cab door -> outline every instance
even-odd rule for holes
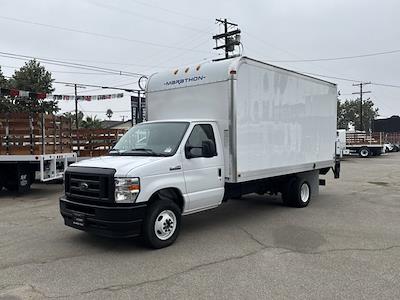
[[[224,193],[224,166],[223,151],[218,129],[215,123],[200,123],[194,125],[190,134],[186,141],[183,153],[183,170],[187,192],[189,200],[189,207],[188,211],[195,211],[213,207],[221,203]]]

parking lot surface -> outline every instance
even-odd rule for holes
[[[35,185],[29,194],[18,196],[4,191],[0,192],[0,299],[24,299],[61,298],[86,299],[194,299],[216,298],[221,299],[258,299],[262,298],[321,299],[345,298],[362,299],[400,299],[400,152],[362,160],[353,156],[343,161],[341,178],[335,181],[329,173],[326,187],[321,187],[319,198],[314,198],[309,207],[302,209],[282,207],[279,197],[252,195],[229,201],[217,209],[184,218],[180,237],[172,247],[159,250],[148,250],[140,240],[114,240],[97,237],[64,226],[58,208],[58,198],[62,193],[62,184]]]

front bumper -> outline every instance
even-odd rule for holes
[[[81,230],[89,232],[98,235],[115,238],[126,238],[138,236],[141,234],[142,225],[146,212],[146,204],[135,204],[128,206],[123,206],[115,207],[95,205],[77,202],[68,199],[64,196],[60,198],[60,210],[62,217],[63,215],[65,225]]]

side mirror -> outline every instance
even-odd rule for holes
[[[212,157],[216,155],[216,147],[215,143],[211,140],[207,140],[202,142],[202,156],[208,158]]]
[[[188,160],[189,159],[196,157],[192,154],[191,150],[194,148],[192,146],[188,145],[186,145],[185,148],[185,156]]]
[[[210,140],[207,140],[202,142],[202,146],[200,147],[195,147],[188,145],[185,146],[185,155],[187,159],[202,157],[208,158],[212,157],[216,155],[216,147],[214,142]],[[201,149],[201,154],[199,153],[200,151],[196,151],[194,152],[195,149]]]

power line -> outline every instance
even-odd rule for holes
[[[42,62],[55,65],[74,68],[89,70],[93,71],[109,73],[122,75],[141,76],[146,74],[133,72],[118,70],[113,69],[83,64],[79,63],[75,63],[58,60],[43,58],[25,55],[17,54],[6,52],[0,52],[0,57],[4,57],[9,58],[21,60],[31,59],[35,59]]]
[[[304,60],[303,58],[292,52],[274,45],[260,38],[259,36],[255,35],[252,34],[246,31],[246,32],[243,33],[263,45],[267,45],[267,46],[275,49],[279,51],[287,54],[297,59],[298,60]],[[316,67],[319,69],[323,70],[323,73],[326,69],[329,72],[331,72],[330,68],[328,68],[325,66],[321,66],[320,64],[316,64],[313,62],[307,62],[305,63],[309,63],[310,66]],[[264,55],[260,56],[263,57],[264,57]]]
[[[168,56],[165,58],[157,60],[156,64],[163,63],[166,61],[170,62],[169,63],[179,57],[180,58],[184,55],[190,51],[182,50],[184,51],[179,51],[172,56]],[[193,34],[195,35],[191,35],[188,39],[183,40],[179,43],[177,45],[187,46],[189,44],[193,42],[198,42],[200,37],[204,34]],[[205,44],[210,41],[209,39],[209,35],[207,35],[207,38],[201,41],[203,42],[199,43],[196,43],[193,47],[189,47],[189,49],[195,49]],[[150,61],[151,59],[152,63],[153,63],[155,56],[160,56],[158,55],[154,55],[148,59],[146,59],[146,61]],[[211,26],[207,27],[207,30],[211,30],[215,27],[215,23]],[[144,72],[147,72],[153,68],[153,67],[150,66],[150,68],[145,69]],[[161,66],[156,66],[159,67]]]
[[[71,74],[88,75],[104,75],[108,76],[119,75],[121,75],[122,74],[119,74],[101,73],[97,73],[79,72],[68,71],[58,70],[52,70],[48,69],[47,71],[51,72],[52,73],[60,73]],[[1,69],[2,68],[18,69],[21,67],[13,66],[12,66],[0,64]]]
[[[104,85],[104,86],[99,85],[87,84],[74,82],[56,81],[51,82],[53,83],[67,85],[74,85],[86,87],[92,87],[99,88],[95,90],[109,89],[113,89],[126,91],[128,92],[135,91],[138,89],[129,89],[118,87],[108,86]],[[3,76],[6,78],[10,79],[13,77],[9,76]],[[85,91],[88,92],[89,92],[89,90]],[[123,86],[125,85],[120,85]],[[132,84],[131,82],[130,84]],[[128,85],[127,83],[126,85]]]
[[[3,19],[11,21],[16,22],[27,24],[34,25],[60,30],[77,33],[95,36],[105,38],[124,41],[137,43],[144,44],[155,47],[174,49],[182,50],[183,48],[178,47],[169,45],[165,45],[152,42],[145,41],[116,36],[105,34],[87,31],[76,29],[53,25],[36,22],[25,20],[14,18],[3,16],[0,15],[0,19]],[[197,50],[191,49],[193,50],[183,49],[186,50],[196,52],[205,53],[203,52],[209,53],[201,50]]]
[[[400,88],[400,85],[387,84],[381,83],[372,82],[371,84],[374,85],[386,87],[399,88]]]
[[[328,61],[345,60],[349,59],[362,58],[376,56],[391,54],[398,53],[400,52],[400,48],[396,50],[392,50],[380,52],[371,53],[358,55],[328,58],[307,59],[291,60],[270,60],[270,62],[286,62],[290,63],[303,62],[309,62]]]
[[[326,78],[334,79],[343,81],[354,82],[359,82],[359,83],[363,82],[362,80],[358,79],[354,79],[339,77],[327,75],[320,74],[308,72],[299,71],[295,71],[297,72],[309,75],[321,77]],[[371,82],[372,85],[387,87],[396,88],[400,88],[400,85],[390,84],[374,82]]]
[[[285,62],[289,63],[304,62],[310,62],[329,61],[342,60],[360,58],[376,56],[391,54],[399,53],[400,49],[393,49],[395,50],[390,50],[378,52],[369,53],[357,55],[347,56],[335,57],[327,58],[305,59],[282,60],[267,60],[270,62]],[[242,32],[249,36],[253,38],[259,42],[267,45],[273,48],[286,53],[294,57],[298,57],[297,55],[291,52],[273,45],[272,44],[260,39],[259,37],[248,32]]]
[[[320,74],[308,72],[300,71],[295,71],[297,72],[309,75],[321,77],[326,78],[339,80],[343,81],[354,82],[361,82],[361,80],[356,79],[352,79],[340,77],[333,76]]]
[[[235,50],[235,46],[239,46],[240,44],[240,35],[241,31],[238,27],[238,25],[230,22],[225,18],[226,19],[216,19],[216,23],[224,25],[224,29],[223,33],[218,34],[211,37],[215,40],[216,44],[216,45],[213,49],[215,50],[224,49],[225,57],[223,58],[213,60],[216,61],[235,57],[238,55],[230,55],[231,52],[232,54]],[[219,45],[219,42],[222,38],[224,41],[222,45]],[[230,27],[234,27],[234,30],[228,31],[229,30],[228,26]]]
[[[85,113],[102,113],[106,112],[104,110],[100,111],[97,111],[85,110]],[[130,112],[130,110],[119,110],[117,111],[113,110],[113,113],[119,113],[126,112]]]
[[[91,4],[102,8],[109,9],[122,13],[130,15],[134,15],[143,18],[152,20],[161,23],[178,27],[181,29],[194,31],[198,32],[209,33],[200,29],[188,26],[187,25],[183,26],[181,24],[169,21],[163,20],[150,16],[144,15],[128,9],[124,8],[120,8],[120,7],[102,3],[101,4],[93,1],[90,1]]]
[[[197,16],[191,15],[175,10],[168,9],[163,7],[156,6],[149,3],[135,0],[131,0],[134,2],[138,4],[165,11],[166,12],[180,16],[188,17],[188,18],[192,19],[196,19],[202,21],[209,21],[208,19],[199,17]]]

